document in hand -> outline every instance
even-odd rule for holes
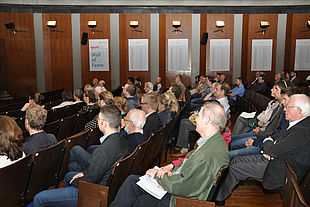
[[[246,118],[250,119],[248,118],[254,118],[256,113],[256,112],[249,113],[245,112],[242,112],[240,115],[240,117]]]
[[[136,184],[139,186],[151,195],[160,200],[161,199],[162,199],[167,192],[158,184],[157,180],[152,177],[148,175],[144,175],[139,178],[140,179]]]

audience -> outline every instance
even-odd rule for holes
[[[120,110],[123,117],[126,114],[127,110],[127,100],[125,98],[118,96],[116,97],[114,97],[113,100],[113,104],[117,106]]]
[[[102,86],[103,91],[107,91],[106,87],[105,86],[105,81],[104,80],[100,80],[98,84],[101,88]]]
[[[175,115],[178,111],[178,103],[174,95],[169,92],[165,92],[167,93],[160,94],[158,97],[159,104],[158,107],[158,114],[160,118],[163,125],[165,125],[171,121],[172,120],[172,113],[174,113],[173,115]]]
[[[26,111],[27,108],[31,105],[38,105],[42,107],[43,109],[44,107],[43,103],[44,99],[44,96],[39,93],[34,93],[34,94],[32,93],[29,97],[29,102],[26,103],[21,110],[22,111]]]
[[[81,112],[83,112],[95,109],[99,106],[96,105],[96,101],[97,103],[95,92],[92,90],[87,90],[84,94],[84,100],[87,105],[82,108]]]
[[[25,127],[27,131],[28,131],[30,136],[26,138],[25,137],[25,142],[23,144],[23,148],[26,155],[30,154],[41,149],[43,149],[51,146],[56,144],[58,142],[54,134],[48,134],[43,130],[47,117],[47,111],[38,106],[31,106],[26,109],[25,123]]]
[[[23,153],[22,142],[23,140],[22,131],[17,124],[13,119],[9,117],[4,115],[0,115],[0,169],[14,163],[25,156],[24,151]]]
[[[310,150],[309,146],[310,140],[310,117],[310,100],[308,96],[301,94],[296,94],[290,97],[285,107],[285,117],[289,122],[289,126],[271,137],[264,139],[262,147],[263,154],[236,157],[230,162],[228,174],[221,186],[217,195],[216,200],[216,205],[224,205],[226,200],[240,180],[246,179],[250,177],[259,179],[263,179],[262,184],[265,189],[272,189],[281,188],[285,181],[286,166],[283,158],[286,157],[289,161],[293,170],[296,174],[299,183],[310,167]]]
[[[153,89],[154,92],[160,93],[162,89],[161,80],[162,82],[161,77],[158,76],[155,81],[155,83]]]
[[[251,86],[251,90],[252,90],[264,95],[266,94],[267,86],[266,82],[265,82],[266,80],[264,76],[259,76],[258,79],[257,84],[255,84]]]
[[[129,134],[123,137],[128,141],[129,151],[131,154],[139,144],[141,144],[147,140],[147,138],[143,132],[143,128],[145,124],[146,120],[145,113],[142,111],[138,109],[133,109],[128,113],[124,119],[125,128],[123,129]]]
[[[75,89],[73,93],[73,100],[74,98],[75,102],[73,102],[73,104],[78,103],[84,102],[83,101],[83,91],[79,89]]]
[[[105,134],[101,139],[102,144],[98,146],[90,156],[90,160],[89,164],[85,166],[81,164],[83,161],[87,163],[87,159],[83,159],[80,157],[73,161],[70,153],[70,162],[69,166],[75,166],[75,172],[71,172],[67,173],[64,179],[64,188],[60,188],[42,191],[35,196],[33,202],[34,206],[67,206],[69,207],[78,206],[78,185],[80,180],[92,183],[103,185],[108,185],[109,183],[111,173],[115,162],[127,156],[129,151],[127,141],[119,135],[118,131],[121,121],[121,113],[117,106],[111,105],[106,105],[101,108],[98,120],[100,130]]]
[[[157,97],[155,93],[150,93],[148,94],[144,94],[142,97],[140,105],[142,110],[146,115],[146,122],[143,128],[144,133],[147,138],[149,137],[151,133],[156,131],[160,129],[162,127],[162,123],[160,118],[156,111],[157,111],[158,105],[158,101]]]
[[[149,194],[137,185],[140,176],[136,175],[131,175],[128,177],[120,188],[114,200],[110,206],[115,207],[142,206],[175,206],[175,197],[178,196],[201,200],[206,200],[211,189],[214,181],[219,170],[226,168],[229,162],[228,151],[223,138],[219,132],[221,130],[225,127],[226,119],[225,113],[221,105],[215,102],[211,102],[206,104],[201,110],[196,120],[197,122],[197,126],[196,130],[202,137],[197,141],[198,145],[197,149],[188,154],[188,156],[182,160],[178,160],[159,169],[156,168],[150,169],[145,174],[148,175],[164,189],[168,192],[162,199],[158,199]]]
[[[139,104],[136,97],[135,98],[136,93],[136,89],[135,85],[131,83],[127,83],[123,88],[123,94],[124,96],[127,100],[127,114],[130,110],[138,108],[139,106]]]
[[[291,70],[290,77],[290,82],[294,84],[295,86],[299,86],[301,83],[301,82],[297,76],[296,72],[292,71]]]
[[[144,89],[145,93],[149,93],[153,92],[153,89],[154,87],[152,82],[146,82],[144,86]]]
[[[58,105],[53,107],[52,109],[62,108],[63,107],[68,106],[73,104],[73,100],[72,102],[73,99],[72,92],[67,90],[64,90],[62,93],[62,101],[63,101],[62,103]]]
[[[94,78],[92,81],[92,87],[94,88],[98,86],[98,82],[99,83],[97,78]]]

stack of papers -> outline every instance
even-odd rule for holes
[[[247,119],[252,118],[254,118],[256,113],[256,112],[249,113],[245,112],[242,112],[240,115],[240,117],[247,118]]]
[[[148,175],[144,175],[139,178],[140,179],[136,184],[151,195],[160,200],[161,199],[162,199],[167,192],[158,184],[157,180],[152,177]]]

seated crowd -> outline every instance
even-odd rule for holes
[[[300,182],[310,169],[310,99],[299,86],[305,85],[305,82],[297,78],[296,72],[286,73],[282,70],[281,74],[276,74],[271,89],[271,99],[266,109],[250,118],[243,113],[238,117],[231,131],[231,113],[236,113],[238,98],[243,96],[246,88],[267,95],[268,86],[264,72],[257,72],[254,80],[246,85],[241,77],[236,78],[235,85],[231,86],[226,82],[225,73],[216,73],[206,76],[199,75],[195,77],[195,83],[188,87],[183,84],[181,74],[176,75],[174,81],[169,88],[164,89],[159,76],[154,83],[146,81],[143,86],[139,77],[129,77],[127,83],[119,89],[111,92],[107,90],[104,80],[93,79],[92,84],[86,84],[83,90],[77,89],[72,92],[67,90],[62,91],[62,102],[52,108],[52,110],[80,103],[84,103],[78,114],[96,109],[100,112],[85,124],[84,131],[97,128],[103,133],[99,145],[92,145],[85,149],[80,146],[75,146],[71,149],[67,173],[64,178],[64,188],[45,190],[37,194],[28,206],[78,206],[78,192],[79,180],[107,186],[115,163],[133,152],[137,146],[145,142],[151,134],[170,122],[185,105],[190,105],[183,115],[174,130],[172,143],[175,147],[172,157],[179,158],[168,165],[147,170],[146,174],[162,187],[167,192],[162,199],[157,199],[137,185],[140,175],[131,175],[127,177],[110,206],[176,206],[176,196],[200,200],[206,200],[219,171],[227,168],[227,176],[224,176],[215,198],[216,205],[223,205],[239,182],[251,178],[262,179],[262,186],[266,189],[281,189],[285,179],[285,157],[289,160]],[[21,109],[25,114],[25,128],[31,136],[23,137],[21,129],[11,117],[0,114],[0,169],[16,162],[27,155],[56,144],[57,140],[55,136],[44,131],[44,126],[47,121],[47,112],[43,103],[44,98],[40,93],[29,96],[29,102]],[[196,132],[199,136],[194,149],[189,152],[190,132]]]

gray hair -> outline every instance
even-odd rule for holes
[[[154,85],[153,84],[152,82],[146,82],[145,85],[146,87],[152,90],[153,90]]]
[[[81,100],[83,100],[83,91],[79,89],[75,89],[74,91],[74,95]]]
[[[130,110],[131,114],[130,113],[129,120],[138,128],[143,129],[144,125],[145,125],[146,119],[145,113],[141,110],[137,109]]]
[[[208,101],[204,104],[202,108],[201,107],[202,115],[202,116],[204,120],[207,116],[210,120],[211,124],[220,130],[223,130],[225,127],[227,120],[223,106],[217,101],[213,100],[214,101]]]
[[[293,98],[295,103],[295,106],[299,107],[301,110],[301,114],[305,117],[306,117],[310,116],[310,100],[308,96],[304,94],[296,94],[294,95],[293,95],[289,98]]]

